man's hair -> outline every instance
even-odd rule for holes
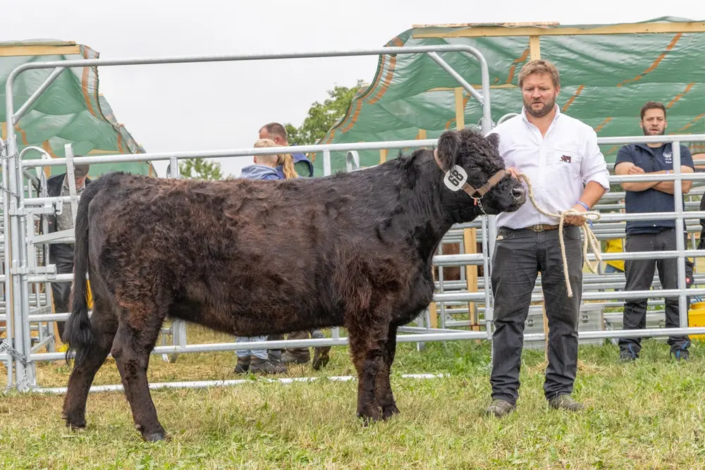
[[[666,108],[662,103],[653,101],[649,101],[641,108],[640,115],[642,120],[643,120],[647,110],[654,109],[659,109],[663,111],[664,115],[664,119],[666,119],[666,117],[667,113]]]
[[[285,127],[278,123],[274,122],[264,125],[260,130],[265,128],[270,136],[275,135],[280,137],[285,140],[287,140],[287,133]]]
[[[532,74],[546,74],[550,75],[554,86],[556,87],[560,87],[560,78],[558,70],[553,63],[545,60],[532,60],[524,65],[519,73],[518,79],[519,81],[519,87],[521,88],[526,77]]]

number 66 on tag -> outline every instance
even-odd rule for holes
[[[465,170],[460,166],[456,165],[450,170],[445,174],[444,183],[451,191],[457,191],[461,189],[467,180],[467,174]]]

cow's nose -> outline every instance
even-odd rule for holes
[[[512,189],[512,194],[515,200],[519,200],[524,198],[525,194],[525,189],[522,187],[517,187]]]

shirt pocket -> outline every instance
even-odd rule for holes
[[[553,169],[562,173],[574,175],[580,175],[582,156],[578,149],[578,145],[562,145],[554,147],[553,153],[549,157],[550,161],[549,162]]]

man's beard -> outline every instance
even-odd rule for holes
[[[532,109],[534,108],[530,105],[534,103],[528,103],[524,100],[524,106],[527,112],[534,117],[539,118],[543,117],[547,115],[554,109],[555,105],[555,97],[554,99],[546,103],[544,107],[539,110]]]
[[[652,135],[664,135],[665,133],[665,128],[662,130],[654,134],[650,133],[650,132],[645,126],[643,129],[642,127],[643,133],[643,134],[647,136]]]

